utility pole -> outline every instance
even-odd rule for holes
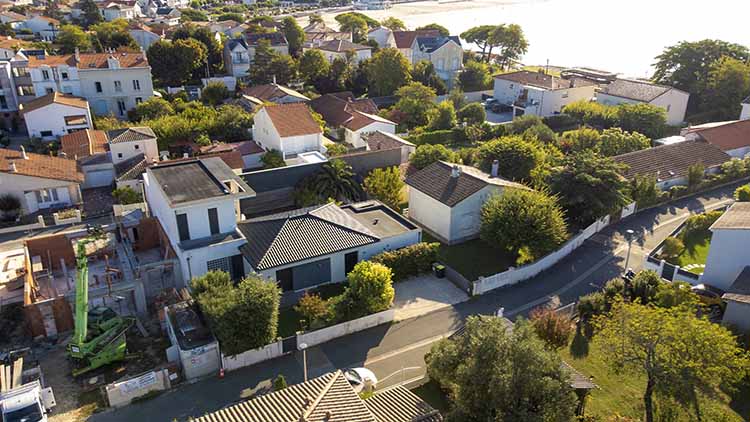
[[[632,246],[632,241],[633,243],[635,232],[631,229],[627,229],[626,232],[628,243],[628,250],[626,258],[625,267],[625,271],[627,272],[629,268],[629,263]]]

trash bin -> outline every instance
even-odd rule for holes
[[[439,263],[433,263],[432,268],[434,273],[437,278],[444,278],[445,276],[445,266]]]

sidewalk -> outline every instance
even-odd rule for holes
[[[393,305],[395,309],[395,321],[400,321],[420,316],[468,300],[469,296],[446,278],[438,278],[432,274],[425,274],[394,284],[396,293]]]

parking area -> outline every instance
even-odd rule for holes
[[[509,122],[513,120],[513,116],[512,112],[495,113],[489,110],[486,110],[486,121],[491,124],[498,124],[505,123]]]
[[[401,282],[395,283],[394,286],[396,293],[393,306],[396,312],[395,320],[403,320],[426,314],[430,312],[468,300],[469,296],[446,278],[438,278],[431,274],[425,274]]]

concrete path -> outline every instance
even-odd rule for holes
[[[446,278],[438,278],[432,274],[425,274],[395,284],[396,295],[393,306],[395,310],[395,320],[400,321],[420,316],[468,300],[469,296]]]

